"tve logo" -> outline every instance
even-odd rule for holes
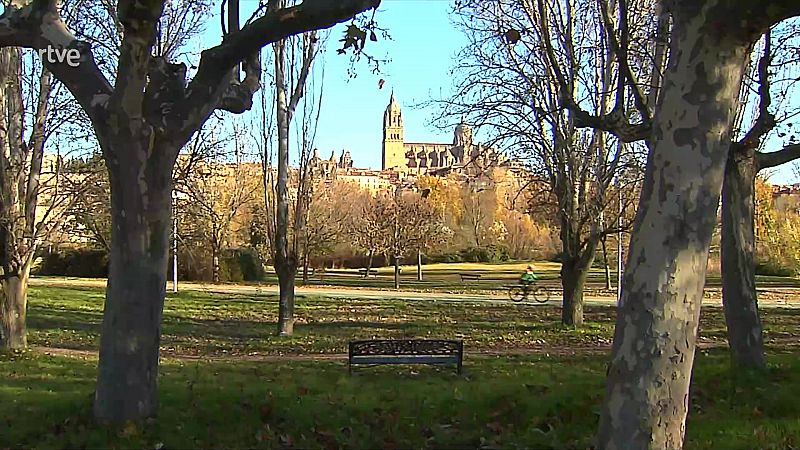
[[[49,46],[45,48],[38,49],[38,53],[41,59],[53,64],[65,64],[71,67],[78,67],[81,55],[79,50],[74,48],[56,48]]]

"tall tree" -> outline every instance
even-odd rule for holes
[[[440,213],[430,201],[417,192],[403,192],[402,187],[397,186],[394,195],[385,192],[378,194],[377,201],[372,205],[377,209],[370,215],[377,219],[379,224],[376,228],[381,231],[383,235],[381,240],[384,254],[392,258],[394,265],[394,288],[399,290],[400,260],[405,257],[422,249],[433,247],[447,241],[450,237],[451,232],[443,224]]]
[[[800,48],[800,20],[795,20],[779,29],[769,30],[763,37],[751,60],[750,68],[740,91],[740,103],[734,125],[734,133],[725,169],[722,198],[721,266],[724,309],[732,360],[735,365],[746,368],[764,369],[766,365],[763,342],[763,332],[758,310],[755,276],[755,200],[756,178],[759,172],[785,163],[800,157],[800,146],[796,138],[787,140],[794,143],[773,152],[763,152],[769,135],[784,134],[791,126],[788,119],[799,112],[783,101],[773,106],[772,97],[789,98],[798,81],[793,75],[798,65],[796,53]]]
[[[337,244],[343,243],[353,219],[359,210],[353,201],[360,193],[359,187],[353,183],[337,181],[317,180],[312,195],[312,199],[308,206],[307,217],[302,239],[303,283],[307,283],[310,260],[317,256],[323,256],[333,251]]]
[[[2,291],[0,295],[0,348],[18,349],[27,347],[26,329],[27,283],[37,243],[36,214],[45,137],[46,110],[51,88],[50,74],[41,69],[38,79],[39,92],[35,97],[36,105],[33,130],[27,142],[24,137],[27,117],[23,99],[22,55],[20,49],[3,47],[0,51],[0,79],[5,83],[0,89],[0,264],[2,271]]]
[[[382,197],[377,197],[364,190],[352,201],[356,206],[356,212],[351,219],[348,235],[355,248],[367,252],[368,260],[364,278],[368,277],[376,254],[385,253],[387,246],[386,237],[389,233],[388,228],[390,223],[386,220],[389,202],[382,201]]]
[[[737,99],[752,46],[769,27],[791,16],[800,15],[800,3],[779,0],[764,2],[756,8],[745,2],[718,0],[703,2],[676,0],[663,4],[670,16],[672,27],[669,33],[669,60],[650,129],[642,130],[651,143],[642,193],[632,234],[624,287],[618,315],[599,428],[598,447],[606,449],[682,448],[689,404],[689,390],[710,242],[715,223],[729,150]]]
[[[238,114],[250,108],[259,79],[258,53],[262,47],[292,35],[335,25],[379,4],[380,0],[350,0],[335,2],[309,1],[283,9],[270,0],[268,9],[242,27],[229,27],[222,43],[204,50],[192,80],[186,85],[187,65],[173,63],[168,56],[153,56],[159,22],[164,10],[164,0],[137,1],[119,0],[116,6],[116,27],[122,35],[116,67],[110,70],[112,83],[96,63],[90,43],[77,39],[63,21],[56,0],[22,0],[8,3],[0,19],[0,47],[65,48],[77,50],[81,55],[78,63],[43,61],[48,70],[67,86],[90,119],[109,171],[113,224],[109,275],[101,336],[97,386],[94,401],[95,418],[105,422],[121,422],[153,416],[157,410],[157,383],[160,330],[165,292],[171,209],[172,171],[179,151],[217,108]],[[227,2],[229,12],[238,19],[238,0]]]
[[[9,47],[0,49],[0,79],[4,80],[0,93],[0,270],[2,274],[0,296],[0,348],[23,348],[27,346],[26,321],[28,280],[35,255],[41,243],[51,237],[61,226],[68,210],[88,184],[85,180],[70,178],[63,168],[61,154],[46,162],[45,150],[53,148],[52,134],[72,128],[81,117],[76,117],[76,109],[64,104],[63,90],[54,82],[50,73],[44,69],[32,52]]]
[[[580,94],[589,98],[587,106],[597,114],[609,112],[612,100],[623,107],[633,102],[631,93],[618,87],[613,81],[621,78],[625,67],[614,63],[614,52],[604,32],[603,12],[596,1],[495,0],[463,2],[456,10],[461,18],[460,24],[470,41],[454,71],[461,76],[454,97],[444,102],[449,116],[467,114],[472,122],[493,134],[494,141],[514,154],[529,161],[536,178],[545,182],[551,193],[549,200],[554,204],[562,249],[561,279],[563,288],[562,323],[579,326],[583,321],[583,288],[597,248],[604,234],[617,233],[619,226],[600,226],[601,211],[607,211],[606,219],[616,218],[619,210],[608,194],[611,185],[621,179],[637,184],[640,165],[637,146],[619,146],[601,131],[588,132],[577,127],[580,119],[571,109],[559,110],[561,99]]]
[[[267,212],[272,214],[269,226],[273,265],[279,280],[279,296],[278,335],[289,336],[293,334],[294,320],[294,289],[295,279],[302,255],[302,241],[313,184],[311,169],[312,150],[322,93],[320,88],[318,97],[313,86],[308,86],[313,78],[312,66],[320,52],[319,37],[314,30],[298,36],[278,41],[273,44],[275,121],[277,170],[273,172],[271,151],[267,142],[263,144],[265,198],[268,203]],[[292,123],[299,105],[302,115],[295,144],[291,146]],[[298,167],[293,176],[290,166],[290,149],[294,147],[298,148]],[[278,0],[274,7],[285,7],[287,0]],[[311,96],[306,95],[307,90],[311,90]],[[264,136],[265,141],[271,136]]]

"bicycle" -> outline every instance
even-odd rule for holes
[[[537,285],[535,282],[527,285],[523,284],[519,284],[509,287],[509,298],[515,302],[520,302],[526,299],[530,296],[538,303],[545,303],[550,300],[551,295],[550,291],[546,287]]]

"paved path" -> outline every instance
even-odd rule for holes
[[[297,297],[320,296],[332,298],[352,298],[378,300],[391,300],[449,302],[460,302],[506,304],[512,303],[506,295],[471,294],[462,294],[454,293],[381,290],[369,288],[353,288],[330,286],[298,286],[296,290]],[[259,285],[214,284],[193,282],[183,282],[178,285],[180,290],[197,291],[224,294],[256,295],[269,294],[278,294],[278,285]],[[762,291],[779,294],[778,298],[763,298],[759,300],[759,307],[771,307],[800,309],[800,294],[792,296],[799,291],[795,288],[769,288]],[[106,279],[49,278],[30,278],[31,286],[105,287]],[[584,297],[586,305],[615,305],[617,301],[616,297],[606,296],[588,295]],[[547,305],[560,305],[560,291],[555,291]],[[704,304],[712,306],[721,306],[720,299],[704,299]],[[518,304],[535,305],[540,304],[527,300]],[[168,293],[171,293],[172,285],[168,282]]]

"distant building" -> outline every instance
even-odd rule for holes
[[[459,124],[454,131],[453,143],[426,143],[405,141],[402,112],[393,92],[383,116],[382,169],[409,173],[443,175],[450,172],[467,173],[474,175],[483,173],[491,168],[512,163],[507,158],[494,149],[473,141],[473,132],[470,126],[464,123]]]
[[[796,211],[800,211],[800,184],[794,184],[790,185],[772,185],[772,195],[775,207],[779,211],[785,211],[789,210]]]

